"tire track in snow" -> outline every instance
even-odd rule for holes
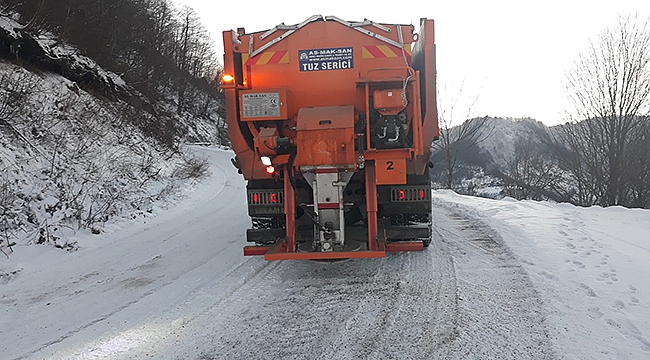
[[[451,253],[455,260],[459,302],[458,315],[459,321],[457,338],[447,346],[446,352],[438,353],[440,357],[456,359],[472,358],[525,359],[551,359],[556,358],[555,352],[551,345],[542,308],[542,301],[524,269],[511,252],[499,239],[497,234],[479,220],[454,207],[436,202],[434,208],[434,228],[442,247]]]
[[[305,358],[329,359],[334,358],[446,358],[555,359],[545,328],[540,299],[523,269],[510,252],[488,228],[453,209],[438,208],[435,215],[436,235],[430,248],[424,252],[391,254],[385,259],[356,260],[334,263],[298,262],[287,261],[261,270],[224,301],[204,312],[204,320],[196,319],[195,327],[203,328],[203,332],[183,337],[193,339],[164,358],[222,359],[241,358],[259,359],[274,358],[292,359]]]

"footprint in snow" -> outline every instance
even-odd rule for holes
[[[620,300],[616,300],[612,305],[612,309],[615,311],[619,311],[624,309],[625,307],[624,302]]]
[[[585,268],[585,265],[581,262],[577,260],[573,260],[573,264],[577,266],[579,268]]]
[[[603,316],[604,314],[600,311],[599,307],[589,307],[587,310],[587,315],[592,319],[597,319]]]
[[[587,295],[591,297],[597,297],[597,295],[593,290],[593,289],[586,284],[582,283],[579,286],[585,290]]]
[[[559,277],[553,274],[546,271],[541,271],[539,274],[545,277],[550,280],[559,280]]]

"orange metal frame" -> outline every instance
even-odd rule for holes
[[[366,258],[382,258],[386,256],[386,252],[420,251],[424,249],[421,241],[388,243],[384,241],[378,241],[377,224],[377,193],[375,179],[375,161],[368,161],[366,165],[366,204],[368,216],[368,250],[339,252],[298,252],[296,247],[295,224],[295,208],[294,191],[287,175],[284,179],[286,226],[286,238],[281,242],[272,246],[247,246],[243,248],[244,256],[259,256],[263,255],[265,260],[314,260],[337,259]]]
[[[400,49],[334,21],[313,21],[279,41],[274,43],[263,52],[249,59],[250,49],[260,49],[292,30],[279,28],[270,35],[263,31],[247,34],[227,30],[223,33],[224,47],[224,74],[234,75],[235,81],[222,84],[227,100],[227,117],[229,136],[243,175],[247,179],[261,179],[270,178],[240,128],[240,110],[239,97],[241,91],[257,91],[261,92],[284,89],[282,112],[286,111],[284,130],[293,138],[291,129],[295,127],[296,114],[300,108],[340,105],[353,105],[357,113],[367,113],[368,85],[359,89],[360,82],[379,83],[387,81],[396,82],[400,78],[394,72],[406,73],[412,52]],[[354,48],[354,68],[331,71],[318,71],[308,72],[300,71],[298,55],[299,50],[337,48],[348,46]],[[413,117],[414,146],[416,158],[427,151],[420,138],[429,136],[420,132],[421,122],[418,72],[412,69],[413,75],[409,81],[410,105],[419,114]],[[388,33],[381,32],[388,40],[399,41],[398,30],[400,26],[406,48],[410,46],[415,31],[412,25],[381,24],[389,29]],[[433,20],[424,20],[420,31],[427,31],[425,49],[433,49]],[[407,166],[408,173],[424,171],[425,160],[416,160],[419,166]],[[369,48],[381,48],[391,53],[383,57],[379,54],[366,55]],[[377,31],[375,25],[360,26],[363,30]],[[257,131],[253,124],[249,124],[249,132],[255,137]],[[435,63],[429,60],[433,65],[429,77],[435,78]],[[271,61],[279,53],[284,54],[281,61]],[[435,96],[435,88],[430,90],[430,94]],[[427,114],[429,118],[434,118],[433,114]]]
[[[366,114],[366,119],[370,119],[370,91],[383,88],[401,88],[406,73],[412,75],[407,81],[409,124],[409,130],[413,135],[413,147],[409,149],[370,149],[370,137],[366,136],[366,150],[354,155],[363,155],[365,159],[365,172],[366,208],[368,216],[368,249],[364,251],[304,253],[297,251],[295,227],[295,192],[288,175],[295,170],[284,165],[284,181],[286,228],[286,239],[274,246],[246,246],[243,255],[264,255],[266,260],[363,258],[368,257],[384,257],[387,251],[422,251],[422,242],[407,242],[389,243],[379,240],[377,214],[377,184],[405,183],[405,176],[389,173],[376,167],[386,165],[388,161],[399,161],[399,170],[411,174],[422,174],[425,170],[429,154],[428,144],[439,135],[436,106],[434,25],[432,20],[422,19],[418,40],[412,53],[385,43],[405,40],[404,45],[410,47],[414,29],[412,25],[380,24],[391,31],[381,33],[385,40],[362,33],[370,31],[378,31],[375,25],[367,24],[354,29],[340,22],[316,20],[312,18],[295,31],[281,27],[268,31],[244,34],[244,30],[224,31],[224,74],[233,75],[235,80],[221,85],[226,95],[227,119],[230,140],[236,155],[236,162],[245,179],[269,179],[258,153],[251,146],[253,138],[259,135],[260,121],[275,122],[284,135],[296,141],[296,122],[298,111],[305,108],[352,105],[356,114]],[[354,68],[341,68],[334,71],[301,71],[298,55],[301,50],[353,48]],[[281,91],[282,118],[251,118],[242,127],[240,95],[247,92],[263,92],[272,90]],[[288,157],[282,154],[284,160],[273,164],[286,164]],[[414,70],[416,57],[421,64]],[[421,94],[420,81],[426,94]]]

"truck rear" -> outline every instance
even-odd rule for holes
[[[421,19],[419,33],[415,33],[413,25],[381,24],[370,21],[350,22],[331,16],[316,15],[299,24],[289,26],[281,24],[270,30],[248,33],[242,28],[224,32],[224,74],[221,87],[225,91],[229,138],[236,155],[232,161],[247,181],[247,202],[252,225],[245,233],[251,245],[244,247],[244,255],[263,255],[266,260],[367,258],[385,256],[386,252],[421,250],[431,242],[431,189],[428,171],[431,144],[439,135],[436,101],[434,26],[433,20]]]

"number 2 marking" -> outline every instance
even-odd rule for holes
[[[387,166],[387,170],[394,170],[394,162],[392,161],[388,161],[386,162]]]

